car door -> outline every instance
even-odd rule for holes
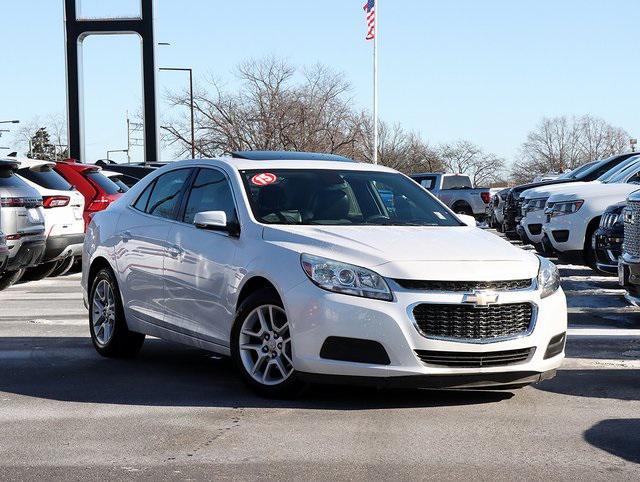
[[[139,320],[163,326],[165,306],[165,287],[163,275],[164,262],[169,249],[168,236],[182,199],[182,195],[194,168],[187,168],[170,171],[160,176],[150,184],[120,218],[118,226],[118,239],[116,248],[117,266],[122,278],[123,303],[128,317],[132,316]]]
[[[178,222],[174,223],[169,235],[170,250],[165,262],[166,310],[166,321],[174,329],[227,347],[234,309],[229,303],[230,289],[235,276],[234,261],[239,239],[224,232],[206,230],[197,228],[193,222],[196,213],[207,211],[225,211],[228,220],[237,220],[236,208],[230,183],[226,175],[220,170],[213,168],[200,168],[189,191],[186,195]]]

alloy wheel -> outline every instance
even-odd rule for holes
[[[104,346],[109,342],[114,332],[116,317],[116,310],[114,293],[110,283],[106,279],[101,279],[96,286],[93,297],[92,310],[92,319],[94,336],[99,345]]]
[[[288,321],[285,311],[280,306],[268,304],[260,306],[251,311],[244,320],[240,329],[239,344],[241,361],[246,372],[257,382],[264,385],[277,385],[287,380],[293,372],[291,340]]]

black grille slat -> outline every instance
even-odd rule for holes
[[[526,289],[532,286],[532,279],[496,281],[453,281],[431,280],[409,280],[397,279],[395,280],[402,288],[425,291],[470,292],[474,290],[493,290],[506,291]]]
[[[416,354],[421,361],[427,364],[432,365],[447,366],[459,368],[476,368],[502,366],[526,362],[532,355],[536,348],[527,348],[514,350],[478,353],[468,352],[435,351],[421,350],[415,350]]]
[[[533,306],[529,303],[516,303],[491,305],[481,308],[472,305],[456,304],[425,304],[418,304],[413,311],[414,318],[422,334],[428,337],[458,340],[478,340],[489,341],[493,339],[510,338],[526,334],[532,322],[533,314]]]

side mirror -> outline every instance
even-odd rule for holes
[[[457,217],[466,225],[470,227],[477,227],[476,219],[472,216],[463,214],[457,214]]]
[[[225,211],[206,211],[204,212],[200,212],[195,215],[193,224],[198,228],[207,230],[228,232],[229,236],[238,237],[240,233],[240,228],[238,223],[234,221],[228,221]]]

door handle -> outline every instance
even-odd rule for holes
[[[176,259],[182,256],[184,252],[179,246],[175,245],[170,245],[168,248],[168,252],[171,257]]]

